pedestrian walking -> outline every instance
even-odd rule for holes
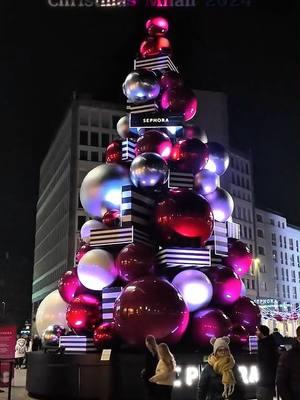
[[[235,361],[230,351],[229,345],[230,341],[229,337],[223,337],[219,338],[212,338],[210,342],[213,346],[213,353],[208,358],[208,363],[204,368],[201,374],[198,387],[198,400],[243,400],[245,396],[244,384],[243,383]]]
[[[162,343],[157,346],[159,360],[156,368],[155,375],[150,378],[149,381],[156,384],[156,400],[171,400],[174,381],[176,380],[176,364],[175,359],[166,343]]]
[[[19,337],[17,340],[15,348],[15,356],[16,368],[21,368],[21,367],[23,364],[26,354],[26,339],[22,337]]]
[[[278,347],[284,344],[284,339],[282,335],[277,328],[274,328],[274,330],[271,336],[272,336],[277,347]]]
[[[42,344],[41,340],[37,334],[35,334],[32,341],[32,351],[38,351],[42,349]]]
[[[272,400],[275,395],[275,388],[276,370],[278,362],[279,356],[278,350],[274,338],[270,334],[269,328],[264,325],[260,325],[257,329],[256,333],[258,338],[258,355],[257,353],[259,375],[259,379],[257,387],[257,400]]]
[[[277,368],[276,381],[278,393],[282,400],[299,400],[300,396],[300,325],[296,331],[297,336],[296,338],[296,342],[291,349],[281,355]]]
[[[153,335],[148,335],[145,340],[146,349],[145,358],[145,366],[141,373],[141,376],[144,381],[146,390],[147,398],[149,400],[155,400],[156,398],[155,390],[157,384],[149,382],[149,379],[155,375],[156,368],[159,360],[156,340]]]

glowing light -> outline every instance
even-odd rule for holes
[[[215,163],[210,159],[209,159],[205,167],[205,169],[209,170],[211,172],[216,173],[217,169],[217,167]]]
[[[217,210],[213,210],[213,212],[214,216],[217,221],[224,221],[225,218],[226,220],[224,212],[221,210],[215,209]]]
[[[198,368],[195,366],[188,366],[186,369],[186,383],[188,386],[192,386],[195,381],[198,381],[199,375]]]
[[[121,203],[122,197],[122,193],[120,189],[110,189],[105,195],[105,201],[106,201],[116,206],[119,206]]]

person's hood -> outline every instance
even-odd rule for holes
[[[18,338],[17,344],[21,346],[27,345],[26,344],[26,340],[22,338],[20,338],[19,340]]]

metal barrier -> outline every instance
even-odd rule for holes
[[[10,400],[11,400],[11,395],[12,383],[14,367],[15,360],[13,359],[0,359],[0,370],[1,368],[1,363],[4,363],[9,364],[9,374],[8,391],[8,395],[7,399]]]

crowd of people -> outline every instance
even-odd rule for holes
[[[15,365],[16,369],[26,368],[27,360],[27,353],[31,352],[32,351],[36,351],[41,350],[42,346],[42,344],[41,340],[38,335],[34,335],[33,338],[27,335],[21,336],[23,335],[17,335],[17,338],[15,348]]]

